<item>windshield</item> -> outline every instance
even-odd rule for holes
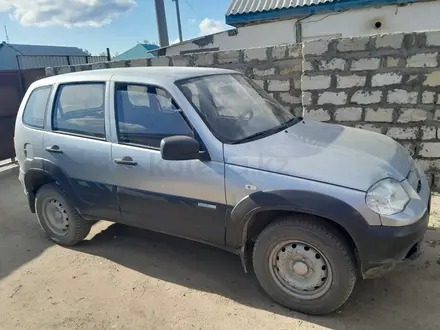
[[[216,137],[225,143],[240,143],[250,139],[272,134],[286,127],[287,123],[293,122],[295,116],[285,109],[275,100],[251,80],[239,74],[223,74],[198,77],[178,82],[178,87],[199,113]]]

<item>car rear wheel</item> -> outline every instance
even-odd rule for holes
[[[63,190],[55,183],[51,183],[43,186],[37,191],[35,202],[35,206],[37,218],[42,228],[52,240],[61,245],[72,246],[83,240],[87,236],[90,231],[92,223],[82,218],[75,209],[68,201]]]
[[[312,314],[325,314],[334,311],[343,305],[350,295],[356,282],[356,268],[351,251],[343,238],[335,229],[323,221],[312,217],[289,216],[267,226],[259,236],[254,247],[253,260],[255,273],[261,285],[268,295],[282,305],[297,311]]]

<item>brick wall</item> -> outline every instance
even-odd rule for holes
[[[397,140],[408,149],[427,171],[436,188],[440,189],[440,68],[439,64],[440,40],[440,31],[412,34],[395,34],[345,39],[320,40],[304,43],[303,50],[302,100],[305,117],[366,129],[385,134]]]
[[[236,70],[248,76],[296,114],[312,119],[352,126],[385,134],[397,140],[409,150],[428,173],[435,189],[440,191],[440,31],[422,33],[380,35],[364,37],[307,41],[302,44],[263,48],[224,51],[114,62],[52,68],[47,69],[47,75],[104,68],[154,66],[199,66],[225,68]]]
[[[253,80],[273,96],[281,103],[289,108],[298,115],[302,115],[301,97],[302,47],[299,43],[294,45],[238,50],[220,51],[216,52],[182,55],[123,61],[117,61],[84,65],[47,68],[45,73],[49,76],[73,72],[109,68],[155,66],[187,66],[212,67],[230,69],[238,71],[242,73]]]

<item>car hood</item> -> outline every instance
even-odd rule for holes
[[[225,163],[288,175],[342,186],[365,191],[378,181],[388,177],[401,181],[405,179],[413,164],[413,160],[405,148],[387,136],[369,131],[342,126],[311,121],[302,121],[287,129],[267,137],[245,143],[233,145],[224,145],[224,151]]]

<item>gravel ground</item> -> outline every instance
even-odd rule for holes
[[[323,317],[313,317],[290,311],[272,302],[259,288],[253,274],[243,274],[239,258],[231,254],[201,244],[146,231],[103,222],[96,224],[86,241],[74,248],[65,248],[55,245],[45,237],[27,206],[25,198],[15,173],[0,173],[0,329],[241,329],[440,329],[440,228],[440,197],[434,195],[430,227],[425,236],[424,253],[418,260],[393,272],[381,279],[359,282],[351,298],[339,312]]]

